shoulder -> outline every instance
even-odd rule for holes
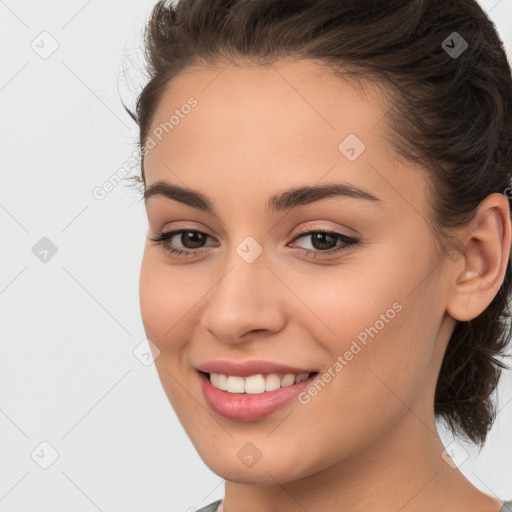
[[[216,501],[211,503],[208,505],[202,508],[197,510],[196,512],[217,512],[217,510],[222,501],[222,499],[220,499]]]

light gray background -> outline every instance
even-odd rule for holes
[[[46,1],[0,0],[1,63],[0,69],[1,147],[2,185],[0,189],[1,264],[0,273],[1,338],[0,351],[0,510],[4,512],[175,511],[193,510],[223,496],[223,480],[205,467],[180,425],[164,393],[153,365],[146,366],[132,353],[143,354],[147,348],[138,303],[138,274],[147,227],[144,209],[136,192],[121,184],[99,201],[92,193],[123,166],[134,152],[138,129],[122,107],[120,98],[132,108],[142,82],[141,32],[153,1]],[[467,478],[484,491],[502,498],[512,498],[512,377],[509,371],[502,379],[499,396],[501,412],[482,453],[466,445],[471,456],[460,466]],[[480,2],[496,24],[511,56],[512,52],[512,0],[491,0]],[[47,237],[57,248],[57,253],[42,263],[31,250],[42,237]],[[46,470],[39,465],[51,462],[52,449],[40,443],[48,442],[59,456]],[[47,59],[40,56],[54,44],[59,46]],[[447,445],[452,439],[443,433]]]

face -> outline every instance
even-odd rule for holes
[[[148,231],[140,278],[141,313],[148,339],[154,344],[155,364],[163,387],[179,419],[202,459],[214,472],[233,481],[249,483],[283,483],[304,478],[337,464],[372,456],[401,432],[421,435],[433,421],[432,407],[435,384],[449,330],[445,313],[446,291],[432,235],[426,173],[399,159],[389,146],[384,118],[388,106],[377,86],[361,91],[310,61],[281,61],[268,68],[249,66],[190,70],[174,79],[161,99],[149,132],[153,140],[145,159]],[[318,372],[302,382],[280,380],[280,390],[240,394],[241,389],[255,390],[271,380],[254,377],[240,389],[239,367],[223,371],[238,378],[228,380],[228,390],[213,389],[199,369],[219,360],[235,363],[265,361],[265,367],[246,367],[248,375],[280,373],[268,363],[291,366],[298,373]],[[302,187],[320,187],[319,191],[286,194]],[[201,195],[177,193],[173,185]],[[162,243],[152,240],[172,231]],[[208,373],[223,373],[221,367]]]

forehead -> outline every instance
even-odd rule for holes
[[[190,134],[186,127],[193,124],[195,137],[207,141],[222,141],[238,133],[238,141],[243,143],[243,134],[250,134],[252,145],[258,142],[280,146],[288,138],[300,136],[335,139],[351,133],[358,133],[361,137],[378,124],[389,107],[384,97],[384,88],[375,81],[368,81],[363,88],[355,83],[336,76],[324,66],[310,60],[292,61],[283,60],[267,66],[225,64],[210,68],[197,67],[186,70],[169,82],[161,96],[149,130],[150,134],[167,123],[175,112],[180,115],[179,122],[172,125],[173,140],[178,147],[182,135],[189,140]],[[192,97],[196,104],[191,110],[187,105]],[[164,139],[168,135],[167,130],[162,133]],[[188,112],[183,115],[183,108]]]
[[[155,143],[154,148],[145,156],[146,185],[164,179],[175,182],[181,176],[187,185],[214,191],[227,187],[248,191],[264,182],[272,184],[273,188],[301,183],[316,183],[324,177],[330,181],[343,180],[378,190],[383,187],[383,181],[392,182],[407,195],[414,193],[403,176],[397,180],[397,158],[383,134],[387,127],[385,115],[389,108],[388,97],[380,84],[368,81],[364,89],[349,80],[341,79],[315,61],[279,61],[269,66],[238,66],[227,64],[209,68],[191,68],[174,78],[168,85],[160,100],[148,133]],[[416,188],[420,179],[417,170],[411,178]],[[356,159],[346,158],[352,154],[345,151],[355,146]]]

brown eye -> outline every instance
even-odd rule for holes
[[[162,245],[164,249],[168,254],[178,256],[192,256],[201,253],[206,250],[203,245],[210,236],[197,230],[176,230],[172,231],[158,233],[156,237],[150,239]],[[181,243],[183,247],[176,245],[176,243],[180,244]],[[172,239],[176,239],[174,244]]]
[[[310,235],[311,237],[312,244],[314,248],[321,251],[330,249],[336,246],[336,237],[330,234],[322,232],[318,232]]]
[[[353,237],[340,233],[332,231],[312,231],[306,232],[295,238],[297,240],[304,238],[310,238],[312,249],[303,249],[303,251],[306,255],[315,257],[320,256],[320,257],[344,251],[349,249],[359,243],[359,240]]]
[[[163,246],[165,252],[172,256],[184,257],[197,255],[206,251],[207,247],[204,245],[210,236],[197,230],[182,230],[184,229],[160,233],[151,240]],[[313,230],[302,234],[294,239],[295,240],[310,238],[312,249],[301,249],[306,255],[316,257],[321,257],[345,251],[358,244],[359,240],[344,234],[332,231],[325,231]]]
[[[182,244],[188,249],[195,249],[200,248],[201,244],[205,242],[207,236],[200,232],[196,231],[182,231],[179,239]]]

